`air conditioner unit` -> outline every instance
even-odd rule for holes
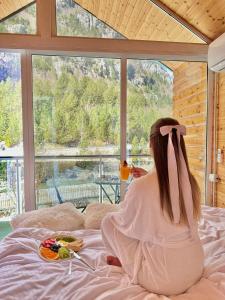
[[[225,33],[224,33],[220,36],[209,45],[208,52],[208,63],[209,69],[210,69],[215,72],[225,72]]]

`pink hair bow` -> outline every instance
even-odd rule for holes
[[[164,126],[160,127],[160,132],[162,136],[169,135],[168,140],[168,147],[167,151],[168,159],[168,171],[169,181],[170,193],[174,223],[179,223],[180,221],[179,189],[178,178],[178,170],[173,143],[172,142],[172,129],[176,129],[178,143],[180,162],[180,184],[182,191],[188,222],[191,229],[193,225],[193,209],[192,190],[190,182],[189,175],[186,164],[180,144],[180,135],[186,135],[186,130],[185,126],[181,125],[176,125],[174,126]]]

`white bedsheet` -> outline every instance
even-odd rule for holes
[[[168,299],[179,300],[225,300],[225,209],[203,207],[203,218],[200,224],[200,233],[205,252],[205,270],[203,278],[194,286],[189,289],[185,294],[170,298],[149,293],[140,286],[130,284],[127,275],[122,272],[121,268],[105,265],[105,252],[101,240],[100,230],[84,230],[74,231],[73,234],[84,239],[85,247],[80,254],[91,264],[98,269],[94,272],[79,261],[74,258],[72,266],[72,274],[68,276],[69,261],[55,262],[51,263],[43,261],[37,254],[38,245],[39,241],[50,236],[56,232],[45,229],[29,228],[24,228],[18,229],[6,237],[0,244],[0,300],[28,299],[31,300],[54,299],[61,300],[90,300],[95,299],[122,300],[126,299],[133,300],[164,300]],[[71,232],[63,232],[67,234],[71,234]]]

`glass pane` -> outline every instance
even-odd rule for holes
[[[18,11],[11,11],[11,12],[6,9],[8,13],[3,19],[0,19],[0,33],[8,33],[29,34],[35,34],[36,32],[36,4],[34,3],[32,4],[27,6]]]
[[[118,182],[113,181],[116,176],[118,176],[118,170],[119,160],[115,158],[99,157],[88,156],[76,158],[61,157],[51,158],[47,156],[40,158],[36,157],[36,192],[37,206],[38,208],[52,206],[60,203],[67,202],[73,203],[76,207],[81,209],[85,208],[88,203],[95,202],[105,202],[110,203],[110,201],[114,202],[117,195],[119,195],[119,190],[115,191],[108,183],[104,183],[104,191],[101,189],[102,179],[110,177],[114,186],[117,182],[119,188],[120,183]]]
[[[77,4],[72,0],[56,0],[56,4],[57,6],[56,10],[57,24],[57,34],[61,36],[77,36],[88,37],[111,38],[115,38],[119,39],[124,38],[123,36],[114,30],[106,24],[98,19],[90,13]]]
[[[207,66],[205,63],[191,62],[164,62],[145,60],[129,60],[127,68],[128,84],[128,123],[127,140],[128,162],[149,169],[153,168],[153,160],[150,156],[148,159],[149,148],[148,144],[149,138],[150,127],[158,118],[167,117],[172,117],[176,119],[187,128],[187,134],[185,137],[188,158],[191,171],[198,182],[202,193],[202,200],[204,203],[205,187],[206,146],[207,96]]]
[[[7,219],[18,213],[22,213],[24,206],[23,172],[23,150],[22,127],[22,111],[21,88],[21,75],[20,54],[0,52],[0,108],[1,106],[0,115],[0,219]]]
[[[128,118],[127,147],[129,155],[149,155],[149,134],[150,126],[159,118],[173,115],[172,114],[173,81],[173,72],[165,65],[157,61],[145,60],[128,60],[127,70],[128,90]]]
[[[33,56],[33,96],[34,118],[34,136],[36,161],[35,165],[36,187],[36,198],[38,206],[52,205],[60,201],[60,197],[65,201],[77,202],[82,200],[95,201],[99,200],[99,185],[95,180],[106,172],[113,176],[119,165],[116,161],[120,151],[120,106],[119,102],[120,94],[120,60],[116,59],[102,58],[74,57],[52,56]],[[42,193],[48,194],[50,189],[55,196],[47,197],[45,201],[40,198]],[[111,166],[106,168],[106,161],[110,157],[114,162]]]

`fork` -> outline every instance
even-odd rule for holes
[[[72,260],[71,262],[70,260],[69,265],[68,275],[71,275],[72,273]]]
[[[82,262],[92,270],[95,271],[95,268],[92,266],[87,262],[79,255],[74,251],[72,250],[70,250],[70,255],[76,258]]]

